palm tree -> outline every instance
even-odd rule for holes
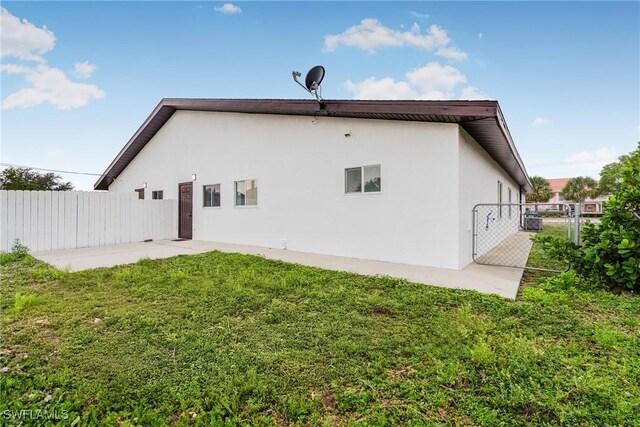
[[[562,191],[563,196],[568,200],[579,203],[581,208],[587,197],[597,197],[599,194],[598,182],[590,177],[583,177],[581,176],[570,179],[565,186]]]
[[[536,203],[545,203],[549,201],[553,195],[552,189],[549,183],[545,178],[538,176],[533,176],[529,178],[533,188],[532,193],[528,193],[526,199],[529,201]],[[535,205],[535,209],[537,212],[537,205]]]

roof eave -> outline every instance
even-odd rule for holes
[[[493,158],[528,192],[532,187],[524,165],[516,149],[497,101],[410,101],[396,100],[378,101],[356,100],[332,100],[321,103],[311,100],[211,99],[163,98],[107,168],[94,185],[95,190],[108,190],[109,186],[153,137],[158,130],[166,123],[176,110],[223,112],[232,112],[258,114],[302,115],[307,116],[323,115],[333,117],[361,117],[377,119],[412,120],[454,123],[466,129],[473,127],[473,122],[492,120],[500,131],[499,141],[508,147],[509,155],[507,159],[501,156],[497,159],[487,148],[481,139],[474,137]],[[516,163],[517,167],[509,167],[508,162],[513,159]],[[498,138],[495,126],[491,132],[493,138]]]
[[[94,185],[94,190],[108,190],[110,184],[109,179],[115,180],[115,179],[121,172],[117,173],[116,176],[110,176],[110,174],[113,170],[115,165],[121,160],[126,153],[154,119],[157,117],[159,112],[164,108],[172,108],[167,106],[164,99],[162,99],[122,149],[106,169]],[[175,112],[175,107],[172,111]]]

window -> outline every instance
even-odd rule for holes
[[[497,192],[498,214],[498,218],[502,218],[502,209],[503,199],[502,195],[503,185],[501,181],[497,181]]]
[[[236,192],[235,205],[238,206],[257,206],[257,198],[258,194],[257,179],[251,179],[249,180],[235,181],[235,194]]]
[[[381,165],[372,165],[345,169],[345,193],[362,193],[381,192]]]
[[[136,191],[138,194],[138,199],[143,199],[145,198],[145,194],[144,188],[138,188],[140,189],[135,189],[135,193]]]
[[[220,184],[213,185],[203,185],[203,207],[220,207]]]
[[[159,190],[157,191],[152,191],[152,199],[157,200],[162,200],[163,198],[163,190]]]
[[[512,199],[512,192],[511,188],[508,188],[508,204],[509,202],[508,211],[508,215],[510,219],[512,216],[512,205],[511,207]]]

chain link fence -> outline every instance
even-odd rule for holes
[[[480,264],[556,272],[566,271],[569,266],[546,260],[534,259],[539,257],[537,253],[529,259],[533,243],[531,239],[532,234],[543,233],[562,237],[575,242],[579,242],[580,221],[576,206],[562,203],[520,203],[506,204],[477,204],[473,210],[473,242],[472,253],[474,262]]]

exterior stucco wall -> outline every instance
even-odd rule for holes
[[[459,269],[463,268],[472,261],[472,246],[473,218],[472,211],[475,205],[481,203],[498,203],[498,181],[503,182],[502,193],[502,203],[508,203],[508,188],[512,190],[512,203],[519,203],[520,186],[487,154],[473,138],[460,127],[458,144],[459,152],[458,170],[459,180],[459,259]],[[502,219],[495,215],[496,219],[490,225],[489,231],[479,226],[477,231],[480,235],[478,240],[482,244],[477,248],[479,256],[494,247],[488,242],[497,243],[518,230],[519,222],[519,216],[515,206],[510,219],[507,208],[503,207]],[[490,238],[481,235],[483,233],[492,233]]]
[[[193,189],[193,239],[281,248],[285,239],[287,249],[299,251],[457,269],[461,264],[459,229],[460,217],[470,212],[475,195],[462,198],[458,193],[458,180],[469,176],[458,173],[462,141],[456,124],[247,114],[177,111],[172,117],[110,186],[110,191],[130,192],[147,182],[146,197],[151,198],[151,191],[163,190],[165,199],[177,199],[178,182],[191,181],[192,174],[198,174]],[[382,193],[344,195],[344,169],[373,164],[382,164]],[[258,179],[258,207],[234,207],[234,180]],[[203,184],[221,184],[221,208],[203,207]],[[494,200],[495,183],[489,183],[480,200]],[[474,162],[477,157],[471,149],[467,162]],[[458,213],[458,204],[466,202],[464,209]]]

